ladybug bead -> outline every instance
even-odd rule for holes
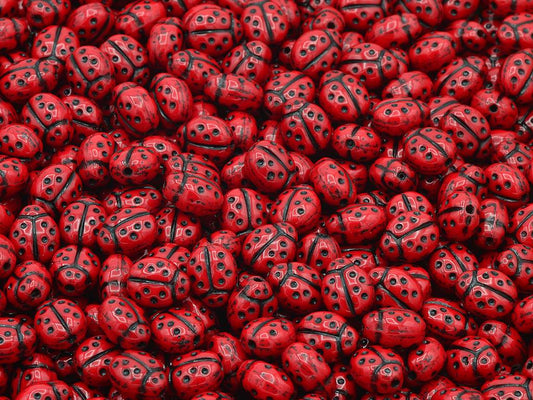
[[[2,350],[2,354],[0,357],[0,364],[12,364],[17,363],[34,353],[37,339],[37,335],[33,326],[23,321],[18,317],[0,317],[0,332],[4,340],[0,344]]]
[[[486,199],[480,202],[480,222],[473,237],[475,244],[479,247],[486,250],[496,250],[503,244],[509,223],[509,218],[507,210],[499,199]]]
[[[137,0],[126,5],[117,15],[114,27],[116,31],[124,33],[139,41],[145,39],[149,34],[151,29],[157,21],[165,17],[166,17],[166,10],[164,5],[160,2],[152,0]]]
[[[296,342],[287,347],[283,352],[281,358],[283,367],[295,383],[307,392],[310,392],[318,387],[322,386],[331,373],[331,369],[323,357],[315,350],[310,346],[304,343]]]
[[[446,290],[453,290],[458,278],[462,273],[471,270],[479,269],[479,264],[475,255],[464,245],[456,243],[452,243],[446,245],[440,246],[433,252],[429,260],[428,271],[434,284]]]
[[[28,168],[17,159],[13,157],[0,156],[0,161],[3,169],[0,182],[0,199],[6,199],[21,192],[29,179],[29,173]]]
[[[227,54],[222,63],[223,71],[227,74],[234,74],[239,75],[254,81],[261,85],[265,83],[269,77],[271,70],[270,63],[272,59],[272,52],[266,43],[259,40],[255,40],[241,44],[235,47]]]
[[[496,376],[501,366],[501,361],[495,348],[487,340],[474,336],[467,336],[452,343],[451,347],[447,352],[446,370],[452,379],[459,384],[476,386]]]
[[[353,327],[348,324],[347,320],[340,315],[334,312],[322,311],[318,311],[309,314],[302,318],[297,327],[296,340],[308,344],[329,362],[336,362],[343,358],[352,354],[356,349],[359,337],[358,333]]]
[[[163,363],[146,352],[135,350],[127,350],[122,353],[113,357],[109,370],[109,374],[112,384],[118,389],[120,393],[128,397],[151,399],[159,398],[166,391],[168,384],[167,375],[165,372]]]
[[[27,261],[16,266],[12,271],[4,286],[5,294],[6,298],[10,305],[18,309],[27,310],[37,307],[45,301],[50,295],[52,288],[52,278],[50,273],[43,264],[36,261]]]
[[[500,87],[503,93],[511,98],[518,104],[529,104],[533,99],[533,88],[527,83],[528,81],[526,77],[530,74],[533,67],[533,55],[528,49],[524,49],[508,56],[500,69],[499,77]]]
[[[319,310],[322,305],[322,301],[320,291],[321,280],[316,270],[304,264],[296,262],[291,262],[276,265],[271,269],[267,277],[268,282],[270,283],[279,300],[280,305],[283,309],[292,313],[301,314]]]
[[[114,254],[106,258],[102,263],[102,267],[99,273],[98,281],[99,283],[99,293],[101,298],[104,299],[111,296],[126,296],[127,277],[130,269],[133,262],[126,256],[118,254]]]
[[[424,320],[414,312],[400,308],[388,307],[384,308],[380,308],[365,315],[362,319],[362,323],[363,329],[361,335],[366,338],[372,343],[391,348],[399,347],[402,348],[408,348],[412,346],[421,344],[424,338],[426,327]]]
[[[57,374],[54,369],[54,363],[52,359],[46,355],[41,353],[35,353],[24,360],[23,360],[14,372],[11,386],[14,394],[17,394],[32,384],[57,380]]]
[[[263,317],[256,319],[245,325],[240,334],[240,342],[246,352],[253,357],[263,358],[267,359],[279,357],[287,346],[295,341],[296,330],[294,324],[289,320],[282,318]]]
[[[385,257],[391,261],[418,262],[431,254],[438,244],[439,236],[439,228],[430,215],[413,211],[398,215],[389,220],[385,231],[380,240],[380,247],[383,252]]]
[[[296,151],[307,156],[313,156],[324,150],[328,145],[331,133],[331,124],[327,115],[321,107],[315,104],[303,101],[299,99],[293,99],[286,104],[282,118],[279,125],[280,133],[284,143],[289,150]]]
[[[34,260],[45,263],[49,262],[59,245],[59,234],[57,224],[50,215],[46,213],[42,207],[34,205],[25,207],[17,217],[11,227],[9,237],[19,260],[23,261]]]
[[[356,120],[367,115],[370,104],[367,90],[363,84],[355,76],[337,71],[329,71],[320,80],[319,104],[336,120],[339,121],[349,122],[355,119]]]
[[[151,335],[150,324],[146,319],[143,309],[133,302],[125,297],[113,296],[108,296],[100,305],[98,314],[98,318],[100,326],[109,340],[125,349],[137,349],[145,347],[148,343]]]
[[[267,362],[255,360],[248,360],[241,364],[237,373],[240,379],[243,389],[250,395],[259,400],[265,400],[269,399],[278,400],[288,400],[292,398],[295,392],[294,384],[284,370],[274,365]]]
[[[0,75],[0,93],[4,97],[15,103],[21,104],[26,102],[33,96],[39,93],[52,91],[57,86],[59,77],[58,74],[58,65],[52,61],[42,59],[26,58],[7,67]]]
[[[109,162],[110,175],[114,180],[123,185],[143,185],[153,180],[160,172],[158,159],[156,154],[152,149],[142,146],[129,146],[114,153]]]
[[[80,342],[85,336],[87,329],[87,323],[85,315],[82,309],[75,303],[64,299],[60,299],[45,303],[41,305],[35,316],[35,329],[38,337],[41,342],[50,349],[59,350],[65,350]]]
[[[27,126],[32,128],[45,145],[55,148],[60,148],[70,141],[73,136],[74,130],[71,124],[72,118],[71,112],[67,106],[55,95],[48,93],[39,93],[28,100],[21,112],[21,119]]]
[[[56,287],[60,293],[71,297],[84,295],[90,289],[96,286],[97,281],[100,270],[100,261],[96,255],[89,249],[81,246],[68,246],[60,249],[55,253],[50,263],[49,269],[54,281]]]
[[[62,213],[68,205],[78,198],[82,192],[82,182],[78,174],[66,165],[50,165],[42,170],[38,176],[33,181],[30,187],[29,192],[33,203],[40,206],[48,213],[52,215],[57,215]]]
[[[501,321],[489,320],[483,323],[479,326],[478,335],[491,343],[497,350],[500,357],[505,365],[515,366],[516,365],[522,365],[526,358],[526,346],[519,332],[514,328]]]
[[[349,318],[364,314],[370,310],[374,303],[375,299],[375,293],[374,286],[367,272],[360,268],[355,264],[344,258],[338,258],[327,267],[321,284],[322,297],[325,307],[329,310],[338,313],[344,317]]]
[[[146,185],[142,186],[131,186],[111,191],[105,197],[102,202],[105,210],[108,215],[119,211],[128,207],[139,207],[144,209],[151,213],[152,215],[157,213],[160,209],[164,200],[161,192],[151,185]]]
[[[457,191],[446,198],[438,211],[438,219],[439,225],[448,238],[452,238],[460,241],[464,241],[470,238],[475,232],[480,220],[480,204],[476,197],[464,191]]]
[[[462,338],[466,335],[474,335],[477,331],[478,327],[475,321],[458,303],[440,298],[431,298],[424,301],[420,314],[425,321],[428,331],[438,339],[442,339],[445,343]]]
[[[497,377],[484,383],[481,388],[484,395],[488,397],[493,397],[498,400],[510,397],[511,396],[522,397],[526,396],[533,386],[531,380],[522,375],[512,374],[507,376],[503,375]]]
[[[111,35],[106,41],[100,45],[100,50],[106,54],[111,64],[115,79],[117,84],[129,81],[143,86],[147,83],[149,78],[148,59],[148,55],[146,49],[137,41],[133,38],[127,35],[119,35]]]
[[[110,254],[114,252],[120,252],[126,255],[133,255],[147,248],[155,241],[157,233],[156,220],[146,209],[138,207],[124,207],[107,217],[99,232],[97,242],[100,247],[106,254]]]
[[[369,273],[371,283],[375,288],[376,297],[374,303],[382,307],[396,307],[408,309],[415,311],[419,311],[423,304],[422,290],[416,279],[403,269],[396,267],[379,267],[372,269]]]
[[[237,268],[235,260],[229,251],[220,246],[211,244],[206,244],[197,247],[191,254],[188,265],[186,265],[184,271],[190,280],[191,286],[191,292],[205,303],[208,307],[222,307],[226,305],[228,301],[230,293],[235,286],[237,278]]]
[[[407,356],[406,365],[408,372],[407,377],[409,381],[418,382],[428,382],[435,378],[439,372],[443,369],[446,361],[446,353],[442,344],[437,340],[431,337],[426,337],[422,342],[410,350]]]
[[[59,72],[63,72],[63,67],[69,55],[73,53],[81,45],[78,37],[74,31],[66,26],[56,26],[52,25],[45,28],[36,34],[33,40],[33,45],[31,53],[33,58],[47,58],[50,60],[55,60],[59,65]]]
[[[294,68],[305,73],[314,80],[318,79],[320,75],[335,66],[341,60],[341,40],[339,35],[336,31],[328,30],[312,30],[302,34],[295,42],[291,54],[291,62]]]
[[[176,357],[172,362],[172,367],[170,373],[170,382],[176,392],[179,399],[188,399],[200,393],[217,389],[223,380],[224,374],[220,357],[215,353],[211,351],[195,351]]]
[[[202,51],[215,58],[219,58],[223,56],[237,44],[238,44],[243,36],[243,27],[240,22],[233,13],[226,9],[214,4],[196,6],[187,11],[183,19],[183,24],[186,35],[187,41],[194,49]],[[212,27],[216,27],[214,31]],[[259,39],[258,37],[253,39]]]
[[[497,197],[503,204],[511,209],[515,209],[525,204],[529,196],[530,185],[522,172],[516,168],[503,163],[494,163],[485,168],[484,172],[488,180],[488,188],[489,192]]]
[[[66,61],[65,66],[67,80],[75,94],[86,96],[97,101],[102,99],[109,94],[115,85],[115,80],[113,71],[107,55],[96,47],[92,46],[82,46],[75,50]]]
[[[312,229],[318,223],[321,212],[321,204],[318,196],[310,185],[301,185],[295,186],[281,193],[276,201],[272,206],[270,212],[270,219],[273,223],[286,222],[293,226],[301,233],[305,233]]]
[[[283,109],[288,101],[295,98],[300,98],[309,102],[313,101],[315,96],[316,87],[312,79],[303,73],[296,71],[289,71],[277,74],[273,74],[265,85],[264,90],[264,97],[263,106],[274,117],[279,116],[283,113]],[[325,105],[321,103],[323,107]]]
[[[219,74],[222,72],[218,63],[209,55],[207,53],[192,49],[186,49],[173,54],[167,66],[167,72],[185,81],[193,94],[201,93],[208,77]]]
[[[439,96],[450,96],[462,102],[466,102],[470,101],[475,93],[482,88],[484,79],[487,69],[481,58],[473,56],[462,58],[457,58],[441,69],[437,75],[437,78],[433,86],[434,93]]]
[[[115,114],[120,125],[126,132],[136,137],[142,137],[147,135],[159,125],[159,115],[157,111],[157,105],[146,89],[134,83],[129,82],[125,82],[113,88],[111,94],[115,108]]]
[[[495,256],[493,268],[499,271],[510,277],[519,292],[529,293],[533,291],[533,287],[531,279],[532,272],[528,265],[530,262],[531,247],[521,244],[515,244],[509,246],[497,255]]]
[[[188,278],[183,272],[179,270],[176,264],[161,258],[155,257],[144,257],[130,267],[127,282],[127,291],[130,297],[135,300],[138,305],[157,309],[166,308],[175,304],[188,296],[190,288],[190,283]]]
[[[285,149],[285,148],[274,142],[266,141],[259,141],[245,154],[245,174],[249,180],[253,182],[260,191],[267,193],[274,193],[282,191],[291,185],[295,179],[296,171],[294,163]]]
[[[166,73],[162,73],[154,76],[151,81],[149,92],[156,104],[160,123],[166,128],[172,128],[179,124],[188,120],[192,115],[193,98],[190,90],[188,86],[184,81]]]
[[[339,64],[341,72],[349,73],[360,79],[364,86],[370,90],[377,90],[386,84],[388,80],[396,78],[399,72],[399,65],[398,61],[391,52],[376,44],[372,43],[362,43],[347,51],[343,51]]]
[[[83,382],[93,387],[103,387],[110,384],[109,369],[112,359],[120,353],[119,349],[110,341],[104,336],[92,336],[80,343],[74,355],[75,362],[77,371]]]
[[[504,274],[496,270],[491,270],[487,268],[480,268],[479,270],[467,271],[459,276],[455,286],[455,290],[458,297],[464,299],[464,306],[466,310],[481,318],[488,319],[502,317],[511,313],[515,304],[517,297],[517,289],[511,280]]]
[[[397,392],[402,387],[404,379],[404,364],[402,358],[392,350],[377,345],[357,350],[350,360],[350,365],[352,374],[357,385],[371,392],[384,394]]]
[[[16,400],[32,399],[37,399],[49,397],[50,399],[59,400],[68,400],[73,399],[73,391],[71,387],[64,382],[59,380],[54,380],[52,381],[37,383],[28,386],[15,397]]]
[[[29,38],[29,28],[28,23],[25,19],[13,18],[8,18],[2,17],[0,20],[0,26],[5,33],[0,42],[0,49],[4,52],[14,50],[19,47],[26,42]]]
[[[245,265],[250,267],[253,272],[261,275],[265,275],[278,263],[283,263],[294,259],[296,254],[296,244],[298,240],[298,236],[297,232],[293,226],[283,222],[274,224],[265,224],[248,234],[243,242],[242,251],[242,259]]]

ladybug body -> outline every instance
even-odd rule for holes
[[[183,272],[179,270],[176,264],[170,261],[156,257],[145,257],[140,260],[131,266],[127,280],[127,289],[129,296],[135,300],[137,304],[143,307],[160,308],[166,308],[173,305],[187,297],[190,289],[190,283],[188,278]]]
[[[426,323],[427,330],[438,339],[442,340],[446,343],[459,339],[467,335],[474,335],[477,330],[477,325],[475,321],[458,303],[440,298],[430,298],[425,301],[420,312],[420,314]]]
[[[283,367],[287,370],[288,374],[292,379],[295,382],[307,392],[311,391],[318,387],[323,385],[331,373],[331,369],[323,357],[315,350],[307,344],[299,342],[295,342],[287,347],[284,351],[281,358]]]
[[[371,280],[367,272],[358,267],[355,263],[350,262],[349,259],[338,258],[327,266],[321,285],[322,295],[325,307],[329,310],[338,313],[344,317],[349,318],[364,314],[370,310],[375,301],[375,291]]]
[[[307,315],[301,320],[297,326],[296,341],[307,343],[320,354],[329,362],[335,362],[352,354],[356,349],[359,336],[356,330],[348,324],[347,320],[340,315],[334,312],[324,311],[317,311]]]
[[[249,266],[254,272],[261,275],[265,275],[278,263],[282,263],[295,258],[296,252],[296,245],[298,238],[297,232],[293,226],[287,223],[283,222],[274,224],[265,224],[247,235],[243,242],[242,258],[245,265]],[[277,253],[272,249],[283,249]]]
[[[248,393],[252,395],[258,400],[265,400],[269,399],[278,400],[290,400],[293,396],[295,392],[294,385],[289,377],[283,370],[276,366],[267,362],[254,360],[248,360],[241,364],[237,373],[241,381],[243,389]]]
[[[76,368],[83,382],[93,387],[103,387],[110,384],[109,369],[111,365],[112,359],[120,354],[120,350],[116,346],[104,336],[92,336],[82,341],[76,350],[74,357]]]
[[[245,325],[240,334],[240,342],[246,352],[252,356],[269,359],[279,357],[287,346],[295,341],[296,331],[294,324],[290,321],[284,318],[265,317],[256,319]]]
[[[189,262],[184,271],[189,277],[191,285],[191,292],[205,303],[208,307],[221,307],[226,305],[231,292],[235,286],[237,278],[237,266],[235,260],[230,252],[221,246],[210,244],[205,244],[197,247],[191,254]]]
[[[140,43],[130,36],[117,34],[109,37],[105,42],[100,45],[100,50],[107,54],[112,67],[117,85],[118,84],[129,81],[137,84],[143,86],[148,82],[149,73],[148,62],[148,55],[146,50]]]
[[[157,105],[146,89],[139,85],[129,82],[125,82],[113,88],[111,95],[114,100],[115,109],[115,113],[120,124],[126,132],[136,137],[143,137],[158,126],[159,122],[159,115],[157,109]]]
[[[263,90],[257,83],[249,78],[230,73],[210,76],[207,80],[204,87],[204,92],[209,99],[216,103],[226,107],[231,110],[248,111],[254,111],[259,108],[263,100]]]
[[[477,385],[495,377],[499,371],[501,365],[499,356],[496,350],[487,340],[474,336],[467,336],[452,343],[450,348],[447,352],[447,358],[446,369],[451,378],[459,384],[477,386]]]
[[[386,214],[382,207],[363,204],[356,204],[340,209],[326,221],[326,228],[329,234],[339,241],[339,243],[354,245],[370,241],[378,237],[384,231],[386,224]]]
[[[56,287],[62,294],[69,296],[81,296],[87,293],[88,290],[96,286],[97,281],[100,270],[100,262],[98,258],[90,249],[79,246],[68,246],[60,249],[54,254],[49,267],[51,273]]]
[[[146,318],[143,310],[136,304],[124,297],[114,296],[109,296],[100,304],[98,318],[100,326],[109,340],[117,344],[126,349],[137,349],[145,347],[149,342],[151,334],[150,325]]]
[[[276,293],[281,307],[291,313],[302,314],[313,311],[317,311],[322,305],[320,290],[321,279],[315,270],[307,265],[295,262],[276,264],[270,271],[267,278],[273,289]]]
[[[156,220],[146,209],[138,207],[125,207],[108,216],[105,221],[100,230],[97,242],[101,249],[107,254],[119,252],[128,255],[134,255],[149,247],[155,241],[157,233]]]
[[[404,379],[404,364],[402,358],[392,350],[377,345],[357,350],[350,360],[350,365],[352,374],[357,385],[371,392],[385,394],[397,392],[402,387]]]
[[[26,58],[7,67],[0,76],[0,93],[4,97],[15,103],[21,104],[26,102],[33,96],[41,92],[50,92],[58,85],[58,65],[52,61],[42,59]]]
[[[211,351],[194,351],[177,357],[172,362],[172,367],[170,373],[170,381],[175,391],[180,394],[178,399],[190,399],[195,395],[200,393],[217,389],[223,380],[224,374],[220,357],[215,353]]]
[[[39,93],[28,100],[21,112],[21,118],[27,126],[32,127],[44,144],[54,148],[60,148],[69,142],[73,136],[74,130],[71,124],[72,120],[71,112],[65,104],[55,95],[48,93]]]
[[[111,381],[121,394],[131,397],[150,399],[157,399],[166,391],[168,384],[168,380],[163,363],[146,352],[135,350],[127,350],[113,358],[109,371]],[[129,373],[124,372],[129,370]]]
[[[65,67],[67,80],[72,87],[75,94],[86,96],[96,101],[101,100],[108,94],[109,94],[115,85],[115,79],[113,70],[107,55],[95,46],[82,46],[75,50],[66,61]]]
[[[25,207],[16,218],[11,228],[9,237],[20,260],[24,261],[33,260],[46,263],[52,258],[53,254],[59,246],[59,237],[58,226],[50,215],[46,213],[42,207],[35,205]],[[34,240],[34,238],[40,238],[40,240]]]
[[[124,33],[139,41],[148,37],[151,29],[157,21],[167,16],[164,3],[153,0],[137,0],[126,5],[117,15],[114,27],[116,31]]]
[[[198,5],[188,10],[184,16],[183,21],[184,29],[186,33],[187,42],[194,48],[205,52],[215,58],[219,58],[223,56],[242,40],[243,34],[243,27],[240,22],[233,13],[226,9],[213,4],[207,5]],[[257,36],[253,39],[259,39]]]
[[[35,330],[41,342],[51,349],[60,350],[65,350],[80,342],[85,336],[87,329],[87,323],[85,314],[81,308],[76,303],[63,299],[48,302],[41,305],[35,316]]]
[[[388,307],[378,309],[365,315],[362,319],[362,323],[363,327],[362,336],[370,340],[371,343],[393,348],[396,347],[407,348],[421,343],[424,337],[426,325],[422,318],[414,312],[399,308]]]
[[[16,317],[0,317],[0,329],[1,335],[4,340],[1,345],[2,352],[0,358],[0,364],[14,364],[19,362],[34,353],[36,345],[37,337],[36,330],[29,324]]]

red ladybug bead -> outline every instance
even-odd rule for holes
[[[220,357],[215,353],[211,351],[194,351],[177,357],[172,362],[172,367],[170,375],[170,382],[176,392],[179,399],[190,399],[195,395],[203,392],[217,389],[223,380],[224,374]]]
[[[148,343],[150,339],[151,333],[149,322],[146,320],[144,310],[130,300],[124,297],[114,296],[108,296],[100,305],[98,316],[100,326],[108,339],[126,349],[137,349],[145,347]]]
[[[351,372],[357,385],[371,392],[384,394],[397,392],[402,386],[404,379],[404,364],[402,359],[398,354],[391,350],[380,346],[370,346],[366,348],[357,350],[350,360]]]
[[[467,336],[454,342],[451,347],[447,352],[447,358],[446,369],[451,378],[459,384],[468,385],[477,385],[495,377],[501,366],[500,359],[496,350],[488,341],[479,337],[471,336]]]
[[[425,322],[419,315],[414,312],[400,308],[388,307],[384,308],[380,308],[365,315],[362,319],[362,336],[367,338],[371,343],[376,344],[390,348],[398,347],[403,348],[408,348],[415,345],[419,345],[423,341],[426,328]]]
[[[158,398],[165,393],[168,385],[168,379],[162,362],[148,353],[136,350],[127,350],[122,353],[113,357],[109,370],[111,381],[120,393],[128,397],[142,397],[146,399],[154,399]]]
[[[82,309],[75,303],[64,299],[60,299],[42,304],[37,312],[35,316],[35,329],[38,337],[41,342],[50,349],[59,350],[65,350],[80,342],[85,336],[87,329],[87,324],[86,317]]]
[[[288,375],[280,368],[270,363],[256,360],[248,360],[240,365],[237,375],[239,376],[242,386],[246,393],[251,395],[258,400],[266,400],[270,398],[274,400],[288,400],[292,398],[295,392],[294,385]]]

